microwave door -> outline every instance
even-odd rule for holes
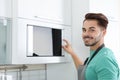
[[[52,32],[51,34],[52,30],[51,32],[52,29],[51,28],[47,28],[38,26],[34,26],[28,25],[27,28],[27,46],[28,44],[27,48],[28,48],[27,56],[53,56],[53,55],[52,52],[53,54],[52,41]]]

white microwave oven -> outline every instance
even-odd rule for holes
[[[5,64],[39,64],[56,63],[67,62],[68,60],[67,54],[65,52],[62,48],[63,40],[64,38],[70,41],[71,41],[71,28],[63,25],[57,24],[53,24],[48,22],[36,21],[33,20],[21,19],[20,18],[13,21],[12,32],[12,37],[11,41],[12,41],[11,49],[11,53],[6,54],[6,60]]]

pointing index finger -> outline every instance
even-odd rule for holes
[[[65,39],[63,39],[64,42],[68,45],[69,45],[69,42]]]

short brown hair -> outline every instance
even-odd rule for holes
[[[106,29],[107,28],[108,20],[106,16],[104,14],[100,13],[87,13],[85,16],[85,20],[83,21],[88,20],[97,20],[98,21],[98,25],[99,25],[104,28]]]

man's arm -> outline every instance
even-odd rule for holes
[[[79,65],[83,65],[82,61],[79,59],[79,58],[74,52],[71,46],[68,41],[64,39],[63,41],[67,44],[63,46],[62,46],[65,51],[70,54],[73,60],[76,67],[77,70],[79,66]]]

